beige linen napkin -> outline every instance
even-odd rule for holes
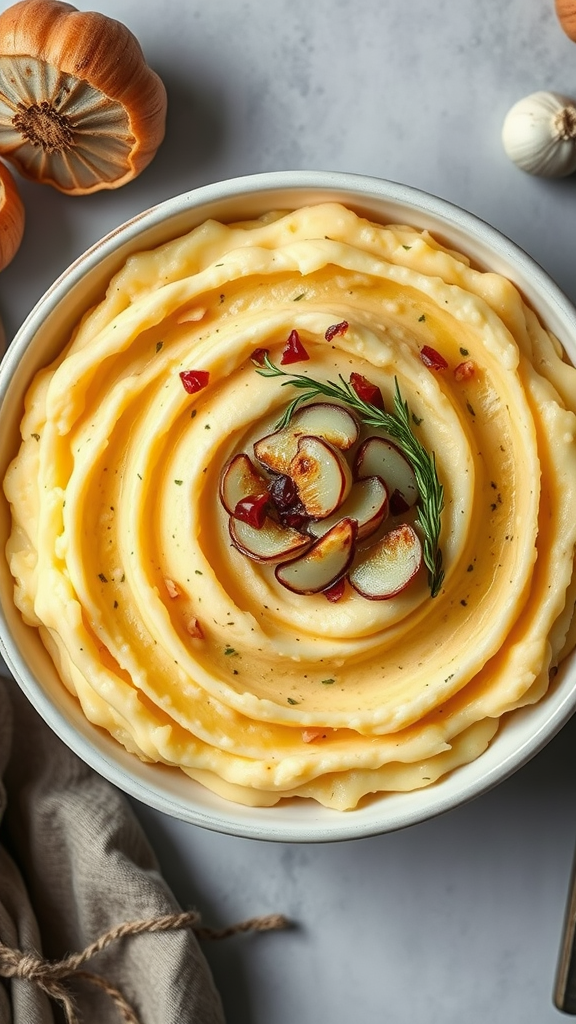
[[[83,949],[111,927],[122,922],[171,914],[180,910],[160,873],[156,859],[126,799],[112,786],[83,764],[45,725],[12,680],[0,679],[0,942],[17,950],[35,950],[51,961]],[[222,1006],[208,967],[193,932],[188,928],[180,930],[121,938],[87,964],[85,969],[103,976],[123,993],[142,1024],[224,1024]],[[59,1007],[30,980],[12,978],[0,982],[0,1024],[54,1024],[62,1019]],[[108,995],[86,981],[73,979],[65,983],[73,995],[81,1024],[114,1024],[123,1018]]]

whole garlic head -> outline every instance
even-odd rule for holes
[[[21,175],[52,186],[68,195],[86,195],[102,189],[118,188],[138,175],[152,160],[164,136],[167,91],[157,74],[148,66],[138,40],[124,24],[99,12],[78,10],[63,0],[20,0],[0,13],[0,154],[15,165]]]
[[[563,177],[576,171],[576,101],[563,95],[545,91],[538,91],[518,101],[507,114],[502,128],[502,141],[507,155],[521,169],[531,174],[547,177]]]

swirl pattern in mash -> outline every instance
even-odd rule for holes
[[[21,448],[4,481],[14,520],[8,550],[17,604],[27,622],[37,626],[59,672],[89,718],[142,759],[173,765],[231,800],[265,806],[289,796],[310,797],[331,808],[352,809],[367,794],[425,786],[484,751],[508,711],[543,698],[553,669],[576,641],[572,622],[576,590],[573,573],[576,536],[576,372],[514,287],[499,275],[479,271],[424,231],[369,223],[338,204],[323,204],[227,227],[210,221],[178,240],[128,259],[98,306],[86,315],[59,359],[38,374],[27,394]],[[219,476],[228,459],[271,429],[292,395],[276,381],[258,376],[249,357],[255,348],[267,347],[276,363],[291,330],[297,330],[311,358],[296,371],[325,380],[360,372],[379,385],[390,409],[396,377],[427,449],[434,452],[445,496],[441,541],[446,577],[439,597],[431,599],[424,569],[406,591],[387,601],[368,601],[348,588],[342,601],[294,594],[277,583],[270,568],[245,558],[230,543],[227,514],[218,499]],[[210,371],[208,387],[187,395],[178,374],[189,369]],[[419,354],[425,344],[441,352],[449,365],[442,373],[426,367]],[[458,381],[452,370],[465,359],[474,362],[474,375]],[[345,319],[349,329],[326,343],[325,329]]]

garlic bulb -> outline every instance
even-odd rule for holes
[[[576,42],[576,0],[555,0],[555,5],[556,11],[561,27],[570,39]]]
[[[12,260],[22,241],[25,221],[25,210],[15,180],[5,164],[0,161],[0,271],[4,269]],[[0,336],[0,356],[3,351]]]
[[[576,171],[576,101],[557,93],[538,91],[520,100],[510,109],[504,121],[502,132],[502,141],[507,155],[518,167],[529,173],[546,177],[563,177]]]
[[[0,154],[15,165],[21,174],[72,195],[84,195],[101,189],[118,187],[133,179],[153,158],[163,138],[166,109],[166,91],[159,77],[148,67],[140,45],[128,28],[118,21],[95,12],[82,12],[62,0],[22,0],[0,13]]]

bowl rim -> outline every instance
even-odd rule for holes
[[[515,712],[518,722],[529,722],[519,730],[520,740],[507,755],[493,756],[494,743],[476,760],[453,771],[437,783],[395,800],[396,794],[384,794],[376,801],[351,812],[336,812],[317,806],[295,816],[283,813],[288,807],[248,808],[211,795],[208,803],[216,805],[216,811],[185,803],[145,777],[148,766],[129,755],[111,738],[92,737],[96,728],[85,720],[88,730],[70,712],[56,706],[39,679],[35,677],[13,635],[0,600],[0,652],[23,692],[55,734],[94,770],[134,798],[159,811],[217,832],[248,838],[287,842],[329,842],[372,836],[414,825],[466,803],[500,783],[529,761],[558,732],[576,710],[576,660],[574,664],[575,683],[563,685],[567,662],[561,669],[550,692],[531,715],[537,727],[530,726],[530,707]],[[371,176],[344,172],[303,170],[265,172],[226,179],[172,197],[131,218],[93,244],[60,274],[27,315],[0,364],[0,426],[4,404],[24,353],[29,351],[42,322],[55,312],[65,295],[87,278],[101,262],[120,253],[124,246],[135,252],[147,246],[136,242],[144,234],[213,204],[238,203],[248,196],[279,193],[331,193],[333,202],[340,192],[349,205],[382,202],[413,211],[413,222],[434,220],[444,225],[449,233],[469,236],[505,264],[512,263],[513,272],[504,274],[521,290],[524,279],[530,284],[529,303],[556,333],[558,324],[573,340],[573,360],[576,356],[576,309],[546,271],[518,245],[482,219],[446,200],[414,187]],[[381,803],[389,811],[380,816],[369,809]],[[193,795],[200,784],[188,780]]]

